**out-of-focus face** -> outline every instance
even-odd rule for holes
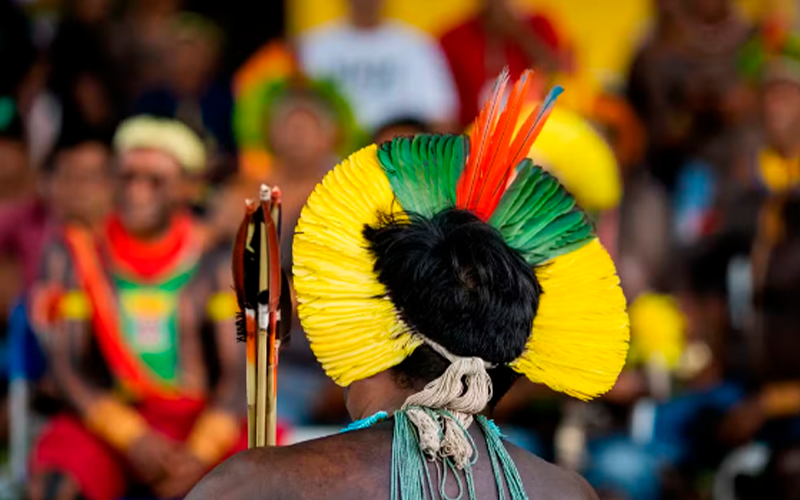
[[[211,42],[200,38],[182,39],[176,37],[173,47],[173,61],[172,65],[173,77],[178,90],[187,93],[195,93],[201,90],[207,83],[216,67],[218,56],[218,50]]]
[[[55,160],[55,166],[50,185],[50,196],[54,211],[64,220],[90,224],[102,218],[109,210],[112,198],[109,172],[111,159],[109,150],[103,144],[87,142],[59,153]]]
[[[788,82],[777,82],[768,84],[763,93],[762,111],[765,130],[770,141],[778,145],[785,145],[787,141],[792,139],[800,130],[800,85]]]
[[[0,138],[0,183],[10,185],[24,176],[29,168],[27,154],[24,146],[21,142],[9,139]]]
[[[712,23],[724,19],[728,14],[731,7],[730,0],[687,0],[688,9],[695,18],[702,22]]]
[[[276,156],[288,163],[311,166],[326,159],[334,154],[335,134],[334,128],[327,118],[322,116],[314,106],[296,103],[287,105],[283,112],[277,113],[271,128],[270,144]]]
[[[152,237],[168,227],[172,214],[181,206],[181,192],[183,177],[182,167],[173,157],[161,151],[150,149],[134,149],[119,155],[116,176],[117,183],[116,194],[117,207],[123,225],[131,234],[141,237]]]

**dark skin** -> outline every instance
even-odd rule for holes
[[[346,433],[286,447],[252,449],[237,455],[219,466],[193,489],[186,499],[195,500],[210,498],[242,499],[317,499],[390,498],[393,421],[380,423],[368,429]],[[506,447],[519,470],[529,497],[544,500],[590,500],[598,498],[585,481],[576,474],[562,470],[507,442]],[[382,409],[390,412],[400,407],[407,397],[418,389],[400,388],[391,373],[387,371],[352,384],[348,389],[347,406],[353,419],[366,417]],[[479,459],[473,470],[477,498],[486,499],[497,498],[497,491],[484,439],[477,425],[472,425],[469,430],[476,443]],[[449,481],[447,494],[455,496],[458,491],[454,481]],[[431,472],[435,475],[435,467],[430,463]]]
[[[120,159],[115,173],[117,209],[126,230],[144,240],[156,239],[164,235],[170,220],[180,207],[177,195],[183,174],[181,166],[170,157],[157,151],[142,150],[124,154]],[[95,402],[104,397],[113,397],[95,375],[87,370],[90,366],[91,329],[89,321],[65,320],[56,323],[47,336],[46,348],[53,376],[66,402],[78,416],[84,417]],[[172,440],[150,429],[121,453],[130,467],[136,480],[150,487],[159,498],[174,498],[184,495],[207,471],[207,467],[184,444]],[[200,270],[179,299],[179,337],[181,386],[188,392],[199,393],[207,392],[207,375],[203,358],[198,318],[203,318],[208,299],[213,293],[230,290],[229,253],[223,258],[210,258],[200,264]],[[208,396],[210,406],[240,419],[246,406],[239,382],[244,378],[244,350],[236,345],[233,321],[220,321],[215,326],[217,355],[220,361],[220,378],[212,394]],[[68,251],[63,246],[52,245],[44,258],[43,281],[59,285],[66,290],[79,288]],[[46,477],[59,471],[51,471],[31,479],[29,493],[31,500],[44,499]],[[56,498],[76,498],[79,490],[72,480],[65,477],[60,483]]]

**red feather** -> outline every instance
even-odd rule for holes
[[[502,108],[502,102],[509,79],[509,74],[506,67],[500,75],[495,83],[492,96],[487,100],[477,118],[470,135],[470,150],[467,162],[456,189],[456,206],[460,208],[469,209],[478,185],[482,181],[481,176],[480,165],[484,157],[490,150],[490,141],[493,129]]]
[[[533,71],[527,70],[515,84],[506,105],[501,104],[509,74],[505,70],[498,79],[492,98],[485,103],[471,133],[469,157],[457,187],[456,207],[472,211],[483,220],[489,220],[514,175],[516,165],[525,157],[533,144],[551,111],[556,98],[561,92],[560,86],[553,89],[542,106],[535,109],[527,118],[517,133],[515,130],[522,117],[522,111],[533,82]]]

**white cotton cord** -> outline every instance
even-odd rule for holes
[[[446,358],[452,361],[442,376],[428,383],[423,390],[410,396],[403,405],[403,409],[418,432],[420,449],[431,459],[439,457],[449,457],[458,468],[462,469],[471,464],[475,450],[467,431],[475,415],[484,410],[492,396],[492,382],[486,370],[486,364],[481,358],[475,357],[465,358],[454,356],[448,352]],[[446,410],[443,412],[434,412],[429,410]]]

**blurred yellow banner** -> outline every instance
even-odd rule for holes
[[[649,28],[651,13],[651,0],[616,0],[609,2],[594,0],[516,0],[521,8],[528,11],[537,11],[548,15],[575,50],[579,67],[591,74],[598,83],[614,85],[624,76],[637,47]],[[387,0],[387,14],[418,27],[436,36],[461,22],[474,13],[479,0]],[[298,33],[345,14],[347,5],[345,0],[289,0],[288,5],[290,31]]]

